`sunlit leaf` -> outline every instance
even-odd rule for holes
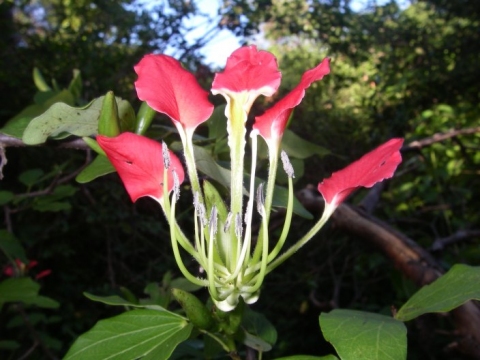
[[[84,136],[89,136],[97,134],[98,120],[102,106],[104,97],[103,96],[94,100],[84,107],[79,108],[70,106],[64,103],[55,103],[46,111],[41,115],[34,118],[28,125],[23,134],[22,140],[29,145],[34,145],[44,143],[48,137],[64,138],[69,135]],[[123,106],[124,99],[116,98],[117,106]]]
[[[390,317],[378,314],[349,310],[336,309],[328,313],[322,313],[320,317],[320,326],[325,339],[333,345],[339,356],[342,360],[402,360],[406,359],[407,349],[406,328],[403,323]]]
[[[446,273],[432,283],[423,287],[408,300],[400,309],[396,315],[397,320],[408,321],[426,313],[447,312],[459,306],[472,299],[480,300],[480,267],[474,267],[462,264],[456,264]]]
[[[48,99],[44,99],[45,103],[31,105],[22,110],[21,112],[9,120],[0,131],[0,132],[13,137],[21,139],[25,130],[33,118],[34,118],[42,114],[49,109],[51,105],[58,103],[73,104],[74,100],[72,94],[66,90],[60,92],[56,92],[54,96],[49,96]]]

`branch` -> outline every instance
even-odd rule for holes
[[[442,133],[437,133],[430,137],[420,140],[414,141],[402,147],[402,152],[412,151],[420,149],[445,140],[463,135],[473,134],[480,132],[480,127],[472,127],[474,128],[456,129],[451,129],[446,132]]]
[[[458,242],[472,238],[476,238],[480,237],[480,230],[459,230],[450,236],[436,239],[430,248],[430,251],[438,251],[443,250],[447,246],[452,244]]]
[[[80,138],[71,138],[65,140],[43,143],[45,144],[33,145],[36,146],[42,146],[46,145],[51,146],[57,148],[68,148],[82,150],[86,150],[90,149],[88,145]],[[13,137],[0,133],[0,148],[13,147],[26,147],[31,145],[26,144],[20,139]]]

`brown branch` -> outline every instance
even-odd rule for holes
[[[46,145],[58,148],[66,148],[82,150],[87,150],[91,148],[80,138],[72,138],[72,139],[56,141],[54,142],[47,142],[43,144],[35,145],[34,146],[42,146]],[[23,147],[32,146],[25,143],[20,139],[3,134],[0,133],[0,148],[13,147]]]
[[[480,237],[480,230],[460,230],[450,236],[436,239],[430,248],[431,251],[438,251],[443,250],[447,246],[457,242],[461,242],[462,241]]]
[[[443,274],[442,268],[431,255],[414,241],[382,221],[358,209],[346,204],[342,204],[336,210],[331,219],[332,226],[347,233],[354,235],[355,239],[362,239],[372,245],[390,259],[396,268],[413,281],[420,287],[431,283]],[[476,359],[480,359],[480,309],[475,302],[470,301],[449,313],[455,325],[458,338],[454,347],[459,351]],[[304,189],[298,196],[300,200],[307,209],[317,212],[321,212],[324,206],[323,199],[312,189]]]
[[[463,135],[467,135],[476,133],[480,132],[480,127],[472,127],[474,128],[456,129],[451,129],[446,132],[442,133],[437,133],[431,136],[432,137],[425,138],[421,140],[414,141],[402,147],[402,152],[417,150],[448,139]]]

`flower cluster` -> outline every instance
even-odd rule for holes
[[[207,286],[216,306],[224,311],[234,310],[241,296],[248,304],[256,301],[265,276],[294,253],[315,235],[345,198],[358,187],[371,187],[377,182],[392,176],[401,159],[400,150],[404,139],[393,139],[378,148],[319,184],[318,189],[324,198],[326,206],[323,215],[307,234],[286,251],[282,251],[291,223],[293,204],[293,169],[286,154],[281,149],[282,136],[291,113],[304,97],[306,89],[314,82],[320,80],[330,72],[329,59],[325,59],[317,66],[305,72],[297,86],[262,115],[256,118],[250,133],[252,150],[251,169],[246,173],[244,163],[247,131],[246,120],[253,102],[260,95],[270,97],[278,90],[281,78],[276,59],[271,53],[257,50],[254,45],[237,49],[228,59],[224,71],[215,75],[211,92],[222,95],[226,101],[225,113],[231,164],[230,175],[230,204],[225,204],[215,187],[207,181],[200,185],[196,167],[193,134],[198,126],[209,119],[214,107],[208,100],[208,93],[200,87],[193,75],[183,68],[178,61],[166,55],[147,55],[134,67],[139,77],[135,84],[138,97],[155,110],[169,116],[178,130],[183,146],[186,169],[194,198],[195,238],[191,240],[183,233],[175,219],[175,208],[185,175],[181,162],[167,147],[145,137],[131,133],[124,133],[115,137],[97,136],[97,141],[117,170],[132,200],[147,195],[159,202],[169,223],[172,246],[176,261],[185,277],[196,284]],[[284,228],[276,243],[269,239],[268,226],[279,159],[289,178],[289,195]],[[255,184],[258,135],[262,137],[268,146],[269,156],[269,175],[266,184]],[[182,261],[181,248],[194,258],[205,271],[206,277],[200,278],[190,273]],[[258,212],[261,223],[259,234],[252,234],[252,222]],[[249,175],[248,186],[244,185],[245,173]]]
[[[38,261],[32,260],[27,263],[23,263],[20,259],[15,259],[15,265],[8,265],[4,268],[3,272],[6,276],[13,277],[18,277],[27,275],[30,270],[38,265]],[[35,275],[35,279],[37,280],[47,276],[51,274],[51,269],[41,271]]]

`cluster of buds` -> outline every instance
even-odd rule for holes
[[[216,306],[223,311],[233,311],[242,296],[246,303],[256,302],[265,276],[292,255],[318,232],[341,202],[359,186],[370,187],[377,182],[392,176],[401,159],[400,150],[404,139],[392,139],[378,148],[319,184],[318,189],[325,200],[325,209],[322,216],[309,231],[287,250],[283,249],[290,227],[293,210],[293,169],[286,153],[281,150],[282,137],[292,111],[302,100],[308,87],[330,73],[329,58],[324,59],[318,66],[305,72],[297,86],[283,98],[255,119],[252,130],[248,134],[246,123],[249,112],[256,98],[261,95],[270,97],[278,90],[281,78],[276,59],[271,53],[257,50],[256,46],[240,47],[228,59],[224,71],[215,75],[211,92],[223,96],[226,101],[225,115],[230,151],[230,202],[226,204],[215,187],[207,181],[200,183],[197,171],[193,135],[198,126],[208,120],[214,109],[208,98],[208,93],[200,87],[193,75],[182,67],[178,61],[166,55],[147,55],[134,67],[139,77],[135,84],[138,97],[153,109],[170,117],[177,129],[183,145],[186,170],[190,182],[194,204],[195,230],[193,239],[188,239],[176,221],[175,211],[185,173],[181,161],[165,145],[137,134],[126,132],[112,137],[97,135],[98,143],[116,169],[133,201],[147,195],[160,203],[169,224],[172,247],[177,264],[183,275],[193,283],[207,287]],[[283,229],[278,239],[271,239],[268,228],[274,193],[277,170],[280,160],[288,177],[288,198]],[[257,143],[259,135],[267,143],[269,156],[269,169],[266,183],[256,183]],[[194,258],[205,271],[205,276],[199,277],[189,272],[182,259],[181,250]],[[251,168],[247,172],[244,165],[247,134],[251,139]],[[260,224],[258,234],[253,234],[254,217],[259,217]]]

